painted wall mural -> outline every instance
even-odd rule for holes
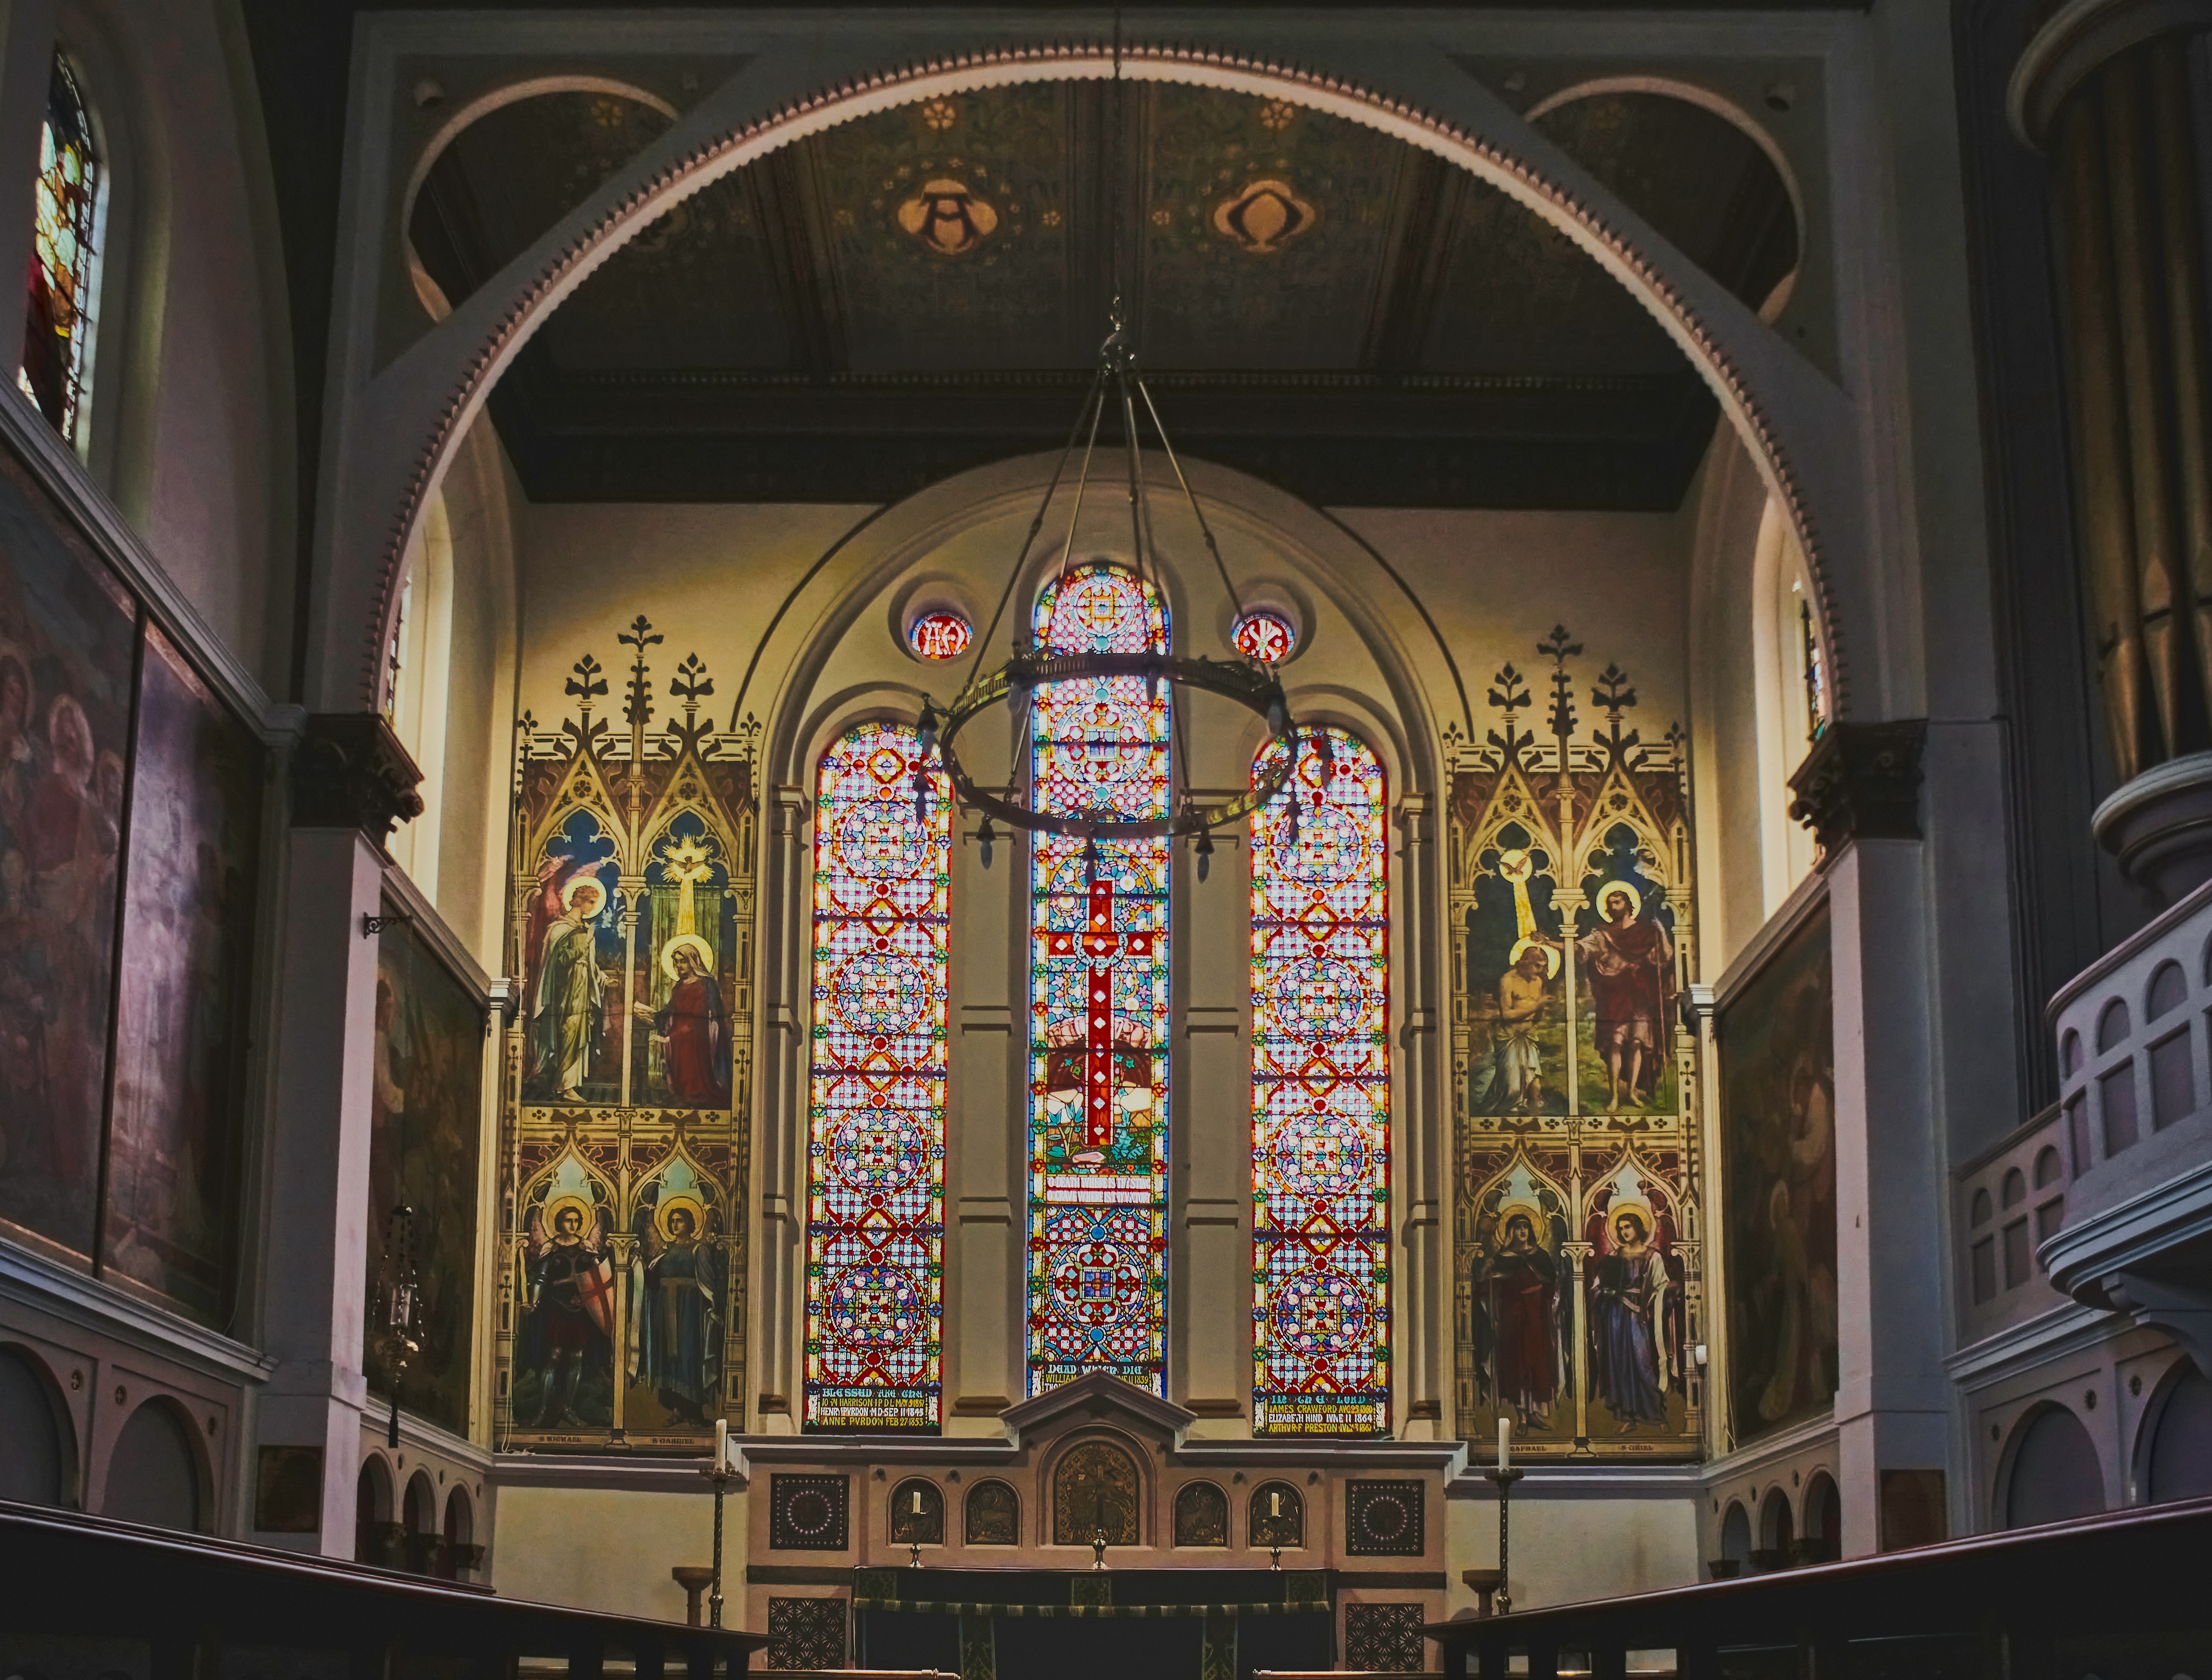
[[[1638,699],[1627,675],[1611,664],[1586,688],[1574,671],[1583,648],[1559,627],[1535,649],[1549,665],[1547,707],[1510,663],[1497,673],[1486,696],[1495,721],[1480,744],[1447,731],[1455,1135],[1455,1401],[1461,1436],[1493,1447],[1499,1418],[1512,1420],[1517,1450],[1534,1458],[1694,1458],[1700,1452],[1707,1398],[1692,1351],[1705,1337],[1695,1044],[1680,1011],[1694,940],[1686,743],[1678,726],[1649,744],[1626,721]],[[1601,724],[1582,729],[1577,705],[1584,695]]]
[[[253,735],[238,722],[158,629],[148,624],[143,649],[131,791],[123,964],[118,990],[117,1057],[102,1245],[105,1266],[216,1324],[227,1318],[240,1164],[236,1123],[244,1105],[250,970],[261,839],[264,756]]]
[[[620,733],[598,713],[609,691],[608,673],[587,653],[566,684],[576,714],[548,730],[526,712],[520,721],[508,940],[519,995],[505,1036],[495,1439],[501,1449],[696,1451],[721,1415],[743,1427],[756,858],[757,725],[720,731],[700,714],[714,685],[696,654],[685,657],[666,685],[683,712],[655,722],[652,651],[665,640],[642,616],[617,638],[629,651]]]
[[[1827,1409],[1836,1391],[1838,1359],[1833,1025],[1830,925],[1825,907],[1791,935],[1717,1016],[1727,1256],[1730,1433],[1740,1444]]]
[[[389,1401],[393,1380],[389,1348],[377,1333],[386,1315],[380,1288],[396,1208],[411,1209],[408,1237],[417,1280],[416,1348],[398,1375],[398,1399],[404,1410],[458,1434],[468,1433],[475,1348],[477,1263],[486,1031],[483,1007],[389,902],[379,942],[372,1082],[364,1369],[371,1393]]]
[[[218,1326],[229,1322],[254,902],[267,758],[261,742],[161,632],[22,461],[0,449],[0,1234]]]

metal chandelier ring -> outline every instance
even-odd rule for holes
[[[1145,677],[1217,694],[1262,716],[1273,733],[1272,745],[1297,738],[1279,680],[1269,671],[1245,661],[1222,661],[1156,654],[1089,654],[1018,655],[962,691],[944,716],[939,740],[940,759],[961,800],[1018,828],[1090,839],[1139,839],[1194,835],[1242,819],[1269,803],[1290,780],[1296,752],[1278,753],[1258,784],[1217,805],[1201,805],[1194,800],[1167,817],[1139,820],[1040,812],[975,785],[957,757],[955,738],[967,723],[1016,692],[1045,684],[1107,677]]]

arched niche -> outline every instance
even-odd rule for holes
[[[2049,1403],[2033,1410],[2016,1427],[2001,1472],[2002,1526],[2021,1528],[2095,1514],[2106,1509],[2105,1479],[2094,1442],[2077,1415],[2062,1405]]]
[[[969,1487],[963,1500],[963,1543],[969,1546],[1012,1546],[1020,1543],[1020,1506],[1018,1492],[1006,1481],[993,1478],[976,1482]]]
[[[143,1402],[124,1423],[110,1450],[100,1507],[101,1515],[152,1526],[198,1532],[209,1527],[209,1477],[196,1431],[182,1407],[164,1396]]]
[[[1249,1543],[1255,1549],[1303,1549],[1305,1545],[1305,1503],[1302,1491],[1287,1480],[1270,1480],[1255,1486],[1248,1503]]]
[[[1811,1543],[1816,1548],[1816,1561],[1834,1561],[1841,1557],[1842,1518],[1841,1496],[1836,1482],[1825,1471],[1817,1471],[1806,1482],[1800,1544]]]
[[[1226,1494],[1218,1484],[1206,1480],[1186,1482],[1176,1493],[1173,1510],[1173,1544],[1179,1548],[1226,1548],[1229,1543],[1229,1509]]]
[[[1102,1536],[1107,1546],[1133,1546],[1142,1543],[1144,1483],[1135,1459],[1121,1445],[1110,1440],[1092,1437],[1066,1448],[1054,1464],[1050,1476],[1052,1509],[1051,1544],[1090,1547]]]
[[[1723,1516],[1720,1534],[1721,1558],[1741,1568],[1749,1562],[1753,1549],[1752,1523],[1745,1507],[1739,1501],[1730,1500]]]
[[[889,1511],[889,1534],[893,1544],[902,1546],[916,1544],[941,1545],[945,1543],[944,1494],[936,1482],[927,1477],[909,1477],[897,1483],[891,1492]]]
[[[381,1454],[372,1451],[363,1458],[356,1476],[356,1537],[355,1561],[365,1564],[380,1565],[387,1562],[394,1520],[395,1489],[391,1469]]]
[[[2137,1455],[2137,1482],[2141,1500],[2148,1505],[2212,1495],[2212,1382],[2185,1358],[2177,1361],[2156,1390],[2141,1422]]]
[[[75,1429],[52,1373],[33,1351],[19,1346],[0,1345],[0,1441],[7,1444],[0,1456],[0,1500],[41,1506],[66,1507],[74,1503],[76,1455]]]

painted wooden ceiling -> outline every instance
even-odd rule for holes
[[[1055,447],[1066,434],[1118,289],[1178,447],[1260,474],[1322,504],[1674,508],[1711,437],[1716,405],[1668,338],[1619,285],[1534,216],[1466,174],[1370,129],[1281,103],[1205,89],[1093,84],[1018,86],[904,107],[823,132],[718,183],[682,204],[592,276],[537,335],[494,396],[493,417],[533,500],[884,500],[1008,452]],[[1755,306],[1795,265],[1797,239],[1784,186],[1761,152],[1735,126],[1683,100],[1616,93],[1560,106],[1538,125],[1694,259]],[[450,298],[468,293],[668,125],[649,107],[605,94],[555,94],[504,107],[464,131],[431,169],[410,228],[423,267]]]

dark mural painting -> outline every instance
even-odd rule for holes
[[[262,805],[263,756],[258,741],[235,721],[160,630],[149,626],[143,655],[131,791],[112,1117],[102,1242],[103,1267],[153,1288],[192,1315],[215,1324],[224,1321],[242,1091],[247,992]]]
[[[14,458],[0,452],[0,1220],[78,1257],[93,1254],[107,1066],[118,858],[136,624],[133,606]]]
[[[1837,1384],[1837,1258],[1833,1037],[1830,929],[1825,910],[1784,945],[1719,1016],[1731,1409],[1735,1440],[1748,1441],[1828,1407]]]
[[[411,1239],[419,1291],[416,1338],[420,1346],[399,1376],[399,1404],[418,1417],[460,1434],[468,1431],[477,1250],[479,1144],[485,1032],[483,1007],[434,955],[408,923],[387,918],[380,939],[373,1077],[365,1369],[371,1391],[387,1398],[392,1394],[391,1360],[379,1336],[386,1320],[379,1284],[395,1206],[412,1208]]]

